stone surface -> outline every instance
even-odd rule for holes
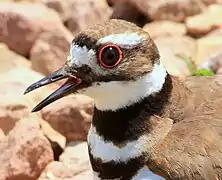
[[[186,63],[182,59],[177,56],[180,55],[184,55],[188,57],[192,57],[195,52],[196,48],[195,45],[195,40],[187,36],[177,36],[173,37],[162,37],[155,39],[155,41],[160,52],[161,58],[161,60],[170,74],[181,77],[182,78],[188,75],[190,75],[190,72],[187,67]]]
[[[81,172],[88,170],[90,168],[89,159],[88,151],[87,142],[70,142],[67,146],[62,154],[59,159],[59,160],[65,164],[69,167],[77,168],[79,168],[75,170]]]
[[[213,65],[208,64],[209,67],[213,67],[214,71],[216,71],[219,67],[219,66],[215,64],[215,63],[219,61],[219,59],[218,58],[222,55],[219,55],[221,50],[222,44],[222,35],[212,35],[210,36],[206,36],[197,40],[197,48],[196,53],[193,58],[195,61],[197,65],[201,65],[206,66],[206,65],[207,64],[202,64],[207,61],[210,62],[214,63],[212,64]]]
[[[6,44],[0,43],[0,62],[1,64],[0,69],[0,73],[6,72],[13,68],[18,67],[25,67],[29,68],[31,65],[29,61],[25,58],[17,54],[9,49]]]
[[[32,80],[33,78],[32,74],[33,75],[31,70],[24,68],[14,68],[7,72],[0,74],[0,87],[1,85],[0,94],[0,127],[4,132],[6,135],[15,125],[15,123],[21,119],[26,118],[31,118],[31,113],[30,115],[31,110],[30,107],[33,106],[34,102],[30,99],[26,99],[26,96],[22,96],[25,89]]]
[[[92,178],[92,174],[91,167],[89,163],[89,159],[88,154],[87,145],[86,141],[81,143],[69,143],[67,147],[63,153],[60,158],[60,162],[53,162],[49,164],[41,175],[38,180],[62,180],[60,179],[67,180],[91,180]]]
[[[0,143],[5,137],[5,135],[2,129],[0,129]]]
[[[151,36],[153,38],[155,38],[165,36],[172,36],[185,35],[186,33],[186,28],[184,24],[183,23],[179,23],[166,20],[164,21],[156,21],[146,24],[143,28],[143,30],[147,31]]]
[[[1,91],[0,96],[0,127],[5,134],[8,134],[11,129],[15,126],[16,122],[26,117],[30,117],[30,110],[28,106],[28,103],[22,98],[16,98],[15,93],[2,93]],[[5,87],[8,88],[18,88],[18,86],[9,85]],[[6,91],[8,90],[6,89],[5,89]]]
[[[40,74],[31,70],[32,69],[22,68],[15,68],[13,69],[12,69],[7,72],[0,74],[0,86],[1,84],[0,94],[3,96],[1,97],[5,96],[5,103],[7,103],[7,98],[14,99],[15,103],[18,100],[15,100],[21,98],[21,102],[23,101],[23,97],[24,99],[28,103],[30,108],[32,107],[46,96],[53,90],[55,90],[58,86],[57,84],[53,84],[50,86],[46,86],[36,90],[24,96],[23,94],[26,88],[34,82],[44,77]]]
[[[23,94],[26,88],[34,82],[42,78],[43,76],[29,69],[25,68],[14,68],[7,72],[0,74],[0,87],[1,85],[0,94],[0,127],[4,132],[6,134],[14,127],[17,121],[24,118],[28,118],[30,119],[38,117],[42,127],[44,134],[48,136],[52,140],[56,141],[64,148],[64,137],[53,131],[53,129],[46,123],[41,122],[44,121],[40,118],[39,113],[30,113],[32,108],[50,93],[59,86],[56,85],[48,87],[44,87],[24,96]]]
[[[48,163],[50,163],[53,159],[53,153],[50,144],[41,131],[38,122],[34,119],[23,119],[18,121],[16,125],[4,139],[0,144],[0,160],[1,164],[0,173],[0,179],[17,180],[25,179],[26,180],[33,180],[37,179]]]
[[[36,41],[33,46],[30,53],[30,57],[32,65],[32,69],[45,75],[51,74],[54,71],[60,68],[65,62],[67,58],[69,50],[70,44],[73,38],[72,34],[62,25],[61,25],[50,31],[43,32],[41,33]]]
[[[66,21],[67,19],[71,14],[69,3],[71,1],[57,0],[39,0],[39,1],[47,6],[47,7],[52,9],[56,11],[60,16],[63,21]]]
[[[61,162],[57,162],[55,161],[51,163],[46,167],[46,168],[38,179],[39,180],[93,180],[92,173],[92,171],[90,170],[81,172],[77,172],[72,169],[72,167],[68,167]],[[73,166],[75,166],[74,164]]]
[[[58,24],[62,24],[58,14],[54,11],[53,11],[41,4],[24,3],[2,2],[0,6],[0,41],[5,42],[9,47],[9,48],[22,55],[28,56],[31,49],[40,32],[50,30],[55,28]]]
[[[72,95],[74,96],[69,96],[57,101],[50,105],[46,107],[42,110],[42,118],[48,122],[53,128],[59,132],[69,140],[71,141],[80,140],[86,140],[86,138],[91,121],[92,112],[93,108],[92,101],[91,99],[85,96],[81,95]]]
[[[127,2],[129,0],[107,0],[108,4],[112,6],[123,2]]]
[[[203,13],[193,16],[187,18],[186,20],[187,32],[195,36],[200,36],[204,35],[213,30],[218,28],[222,28],[222,5],[219,5],[215,4],[210,6],[209,6]]]
[[[127,2],[123,2],[117,3],[113,6],[113,12],[111,16],[112,19],[123,19],[127,21],[133,22],[134,23],[141,27],[145,24],[147,20],[145,16],[132,4],[131,3],[126,1]]]
[[[106,0],[70,0],[69,2],[70,12],[71,12],[65,23],[67,27],[71,32],[76,33],[86,28],[91,26],[96,23],[100,23],[105,21],[109,18],[111,14],[111,10],[108,5]]]
[[[179,22],[183,21],[187,18],[186,17],[194,15],[199,13],[204,9],[206,4],[207,5],[212,4],[216,2],[220,3],[222,1],[220,0],[207,0],[203,1],[197,0],[172,0],[168,1],[164,0],[158,0],[154,1],[150,0],[130,0],[142,13],[152,20],[170,20]]]
[[[89,171],[85,171],[76,175],[72,180],[87,180],[85,179],[89,180],[93,180],[93,175],[92,170],[87,170]]]

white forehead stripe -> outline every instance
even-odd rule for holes
[[[112,34],[102,38],[98,40],[98,43],[104,44],[107,43],[112,43],[118,45],[123,48],[131,48],[140,43],[145,39],[137,33],[133,33],[125,32],[127,33],[117,34]]]
[[[91,67],[95,60],[94,57],[95,59],[95,52],[91,49],[92,50],[88,50],[86,46],[82,47],[79,46],[74,44],[71,44],[68,59],[67,57],[67,61],[70,66],[74,64],[75,66],[80,67],[83,65],[87,65]]]

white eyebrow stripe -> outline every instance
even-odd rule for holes
[[[98,40],[98,43],[103,44],[108,43],[112,43],[118,45],[123,48],[129,49],[140,43],[145,39],[137,33],[133,33],[125,32],[127,33],[117,34],[112,34],[102,38]]]

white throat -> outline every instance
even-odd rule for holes
[[[155,64],[152,72],[149,73],[133,81],[114,81],[108,82],[94,83],[93,85],[82,90],[79,92],[90,97],[94,99],[95,101],[95,105],[98,109],[103,110],[111,110],[115,111],[115,110],[129,106],[133,104],[142,100],[142,99],[160,91],[165,81],[165,76],[166,78],[167,73],[165,69],[161,63],[159,64]]]

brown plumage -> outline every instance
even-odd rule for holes
[[[146,151],[138,157],[130,160],[128,163],[116,164],[113,162],[104,163],[102,159],[93,157],[91,153],[91,148],[89,145],[89,153],[93,170],[100,173],[100,179],[120,177],[127,180],[132,178],[143,164],[147,165],[151,171],[170,180],[222,180],[222,80],[222,76],[204,77],[189,77],[184,81],[180,81],[179,79],[168,74],[163,85],[161,90],[152,94],[136,103],[120,109],[103,111],[95,107],[92,124],[98,132],[106,141],[110,141],[118,147],[123,147],[127,142],[135,140],[144,134],[148,134],[152,137],[150,141],[146,142]],[[160,56],[157,47],[149,35],[140,28],[133,24],[122,20],[110,20],[102,24],[98,24],[79,33],[72,42],[79,47],[85,47],[89,50],[93,50],[96,54],[88,65],[77,66],[75,62],[67,62],[64,67],[47,77],[30,86],[25,93],[63,78],[69,78],[67,83],[58,91],[54,93],[40,103],[33,111],[37,111],[54,101],[70,93],[81,92],[95,84],[99,86],[100,83],[114,81],[123,82],[123,85],[134,81],[146,74],[150,74],[153,70],[154,64],[159,64]],[[122,48],[123,56],[121,63],[116,67],[112,69],[106,69],[98,64],[98,52],[101,46],[98,40],[112,34],[126,33],[138,33],[144,40],[127,49]]]
[[[218,180],[222,179],[222,110],[221,112],[222,104],[222,76],[215,76],[211,77],[190,77],[185,80],[184,85],[175,78],[174,80],[173,87],[172,96],[168,106],[163,114],[161,121],[165,121],[165,117],[170,118],[175,122],[172,126],[169,123],[170,130],[164,138],[165,139],[149,152],[150,158],[147,164],[152,171],[168,179],[194,180]]]

